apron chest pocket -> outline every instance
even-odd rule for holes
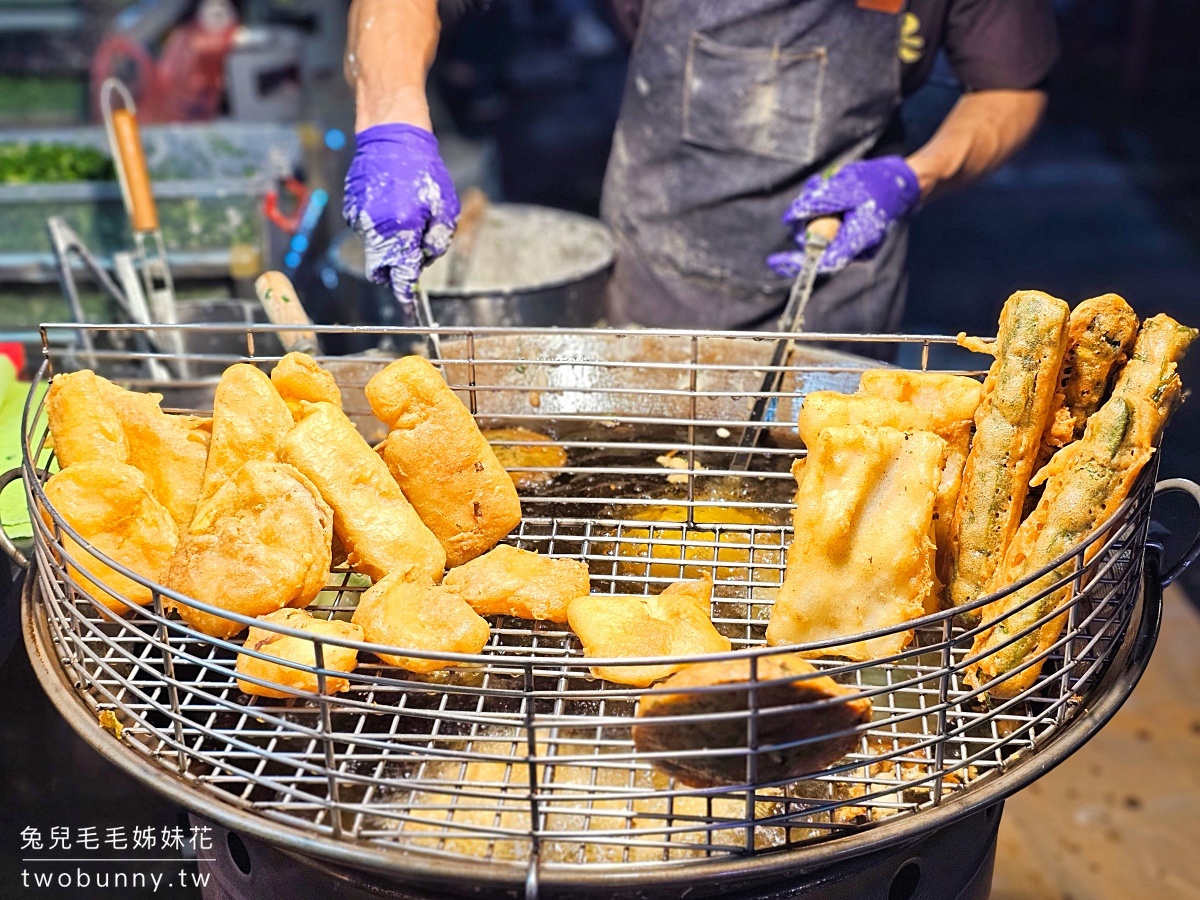
[[[822,116],[821,97],[827,60],[825,47],[789,51],[778,47],[736,47],[722,44],[700,33],[693,33],[689,44],[685,76],[683,107],[683,141],[713,150],[738,152],[807,166],[815,162]]]

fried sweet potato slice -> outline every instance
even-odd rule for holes
[[[235,669],[238,674],[253,677],[295,690],[319,694],[318,675],[295,666],[316,667],[316,653],[314,641],[282,634],[265,628],[250,626],[243,646],[268,655],[280,661],[266,660],[243,653],[238,653]],[[362,628],[344,621],[317,619],[304,609],[286,608],[258,617],[259,621],[312,633],[318,636],[363,641]],[[356,649],[322,644],[323,668],[348,673],[353,671],[357,663]],[[293,697],[293,693],[264,686],[238,678],[238,688],[247,694],[282,699]],[[347,679],[325,675],[326,693],[344,692],[350,686]]]

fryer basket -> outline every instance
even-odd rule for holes
[[[316,677],[324,687],[323,646],[355,646],[361,653],[347,693],[274,700],[243,695],[232,672],[241,637],[226,642],[194,632],[167,611],[170,601],[212,609],[128,572],[80,540],[46,501],[40,482],[49,463],[43,410],[33,400],[26,412],[22,478],[34,520],[36,572],[27,589],[24,626],[43,684],[89,741],[129,770],[205,816],[308,855],[433,883],[461,879],[536,896],[538,884],[622,885],[725,879],[810,864],[894,842],[1004,797],[1067,755],[1113,714],[1141,674],[1157,633],[1160,583],[1179,575],[1198,545],[1161,580],[1155,553],[1145,553],[1157,463],[1147,465],[1126,503],[1086,541],[1027,582],[1068,564],[1072,596],[1057,612],[1068,619],[1033,685],[1011,700],[991,702],[963,679],[975,633],[948,611],[922,617],[910,647],[882,661],[813,660],[821,674],[862,690],[874,703],[873,721],[856,730],[857,748],[830,769],[771,784],[756,777],[758,756],[781,749],[758,744],[753,662],[747,710],[726,714],[746,723],[746,745],[718,751],[745,759],[744,784],[692,789],[662,775],[629,736],[642,689],[596,680],[589,667],[638,664],[637,660],[588,659],[567,626],[492,616],[492,640],[479,655],[443,655],[455,665],[428,677],[387,666],[354,641],[317,638]],[[568,451],[566,467],[534,471],[544,482],[522,494],[524,518],[507,540],[519,547],[587,561],[594,594],[656,593],[672,582],[706,573],[714,579],[713,620],[735,649],[677,661],[760,658],[797,649],[767,647],[763,635],[790,541],[791,460],[801,453],[793,425],[800,398],[811,389],[854,390],[860,372],[879,362],[821,349],[821,342],[896,344],[913,367],[927,367],[932,346],[953,338],[802,334],[763,424],[748,421],[775,335],[693,332],[481,329],[439,329],[444,377],[483,424],[539,429]],[[154,602],[120,617],[91,600],[65,562],[72,553],[89,552],[151,589]],[[141,390],[155,389],[142,375],[147,354],[125,351],[104,325],[88,327],[106,375]],[[310,610],[347,618],[364,585],[343,568]],[[324,358],[350,399],[389,358]],[[246,333],[244,356],[193,356],[208,363],[274,363],[253,350],[275,326],[211,326]],[[743,427],[766,429],[748,476],[732,468]],[[48,340],[39,379],[73,365],[58,341]],[[318,333],[365,332],[399,340],[420,337],[429,329],[318,329]],[[1200,487],[1177,478],[1157,489],[1188,491],[1200,504]],[[436,654],[390,647],[397,656],[441,658]],[[915,627],[911,624],[861,635],[864,639]],[[662,458],[687,461],[685,470],[663,466]]]

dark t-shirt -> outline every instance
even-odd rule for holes
[[[912,93],[924,83],[933,65],[937,50],[944,48],[956,74],[967,90],[1008,89],[1029,89],[1037,86],[1049,73],[1059,51],[1051,0],[908,0],[901,24],[901,40],[898,50],[903,64],[902,89],[905,95]],[[634,35],[645,0],[612,0],[617,18],[629,36]]]

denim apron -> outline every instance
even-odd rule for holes
[[[602,215],[616,233],[618,253],[609,293],[609,318],[615,324],[708,328],[772,328],[790,284],[776,277],[764,263],[768,254],[794,246],[781,218],[807,176],[863,157],[879,143],[900,102],[899,15],[860,8],[853,0],[646,0],[633,50],[604,187]],[[870,261],[856,261],[834,276],[820,278],[806,314],[806,330],[858,332],[896,330],[902,313],[907,233],[900,224]]]

